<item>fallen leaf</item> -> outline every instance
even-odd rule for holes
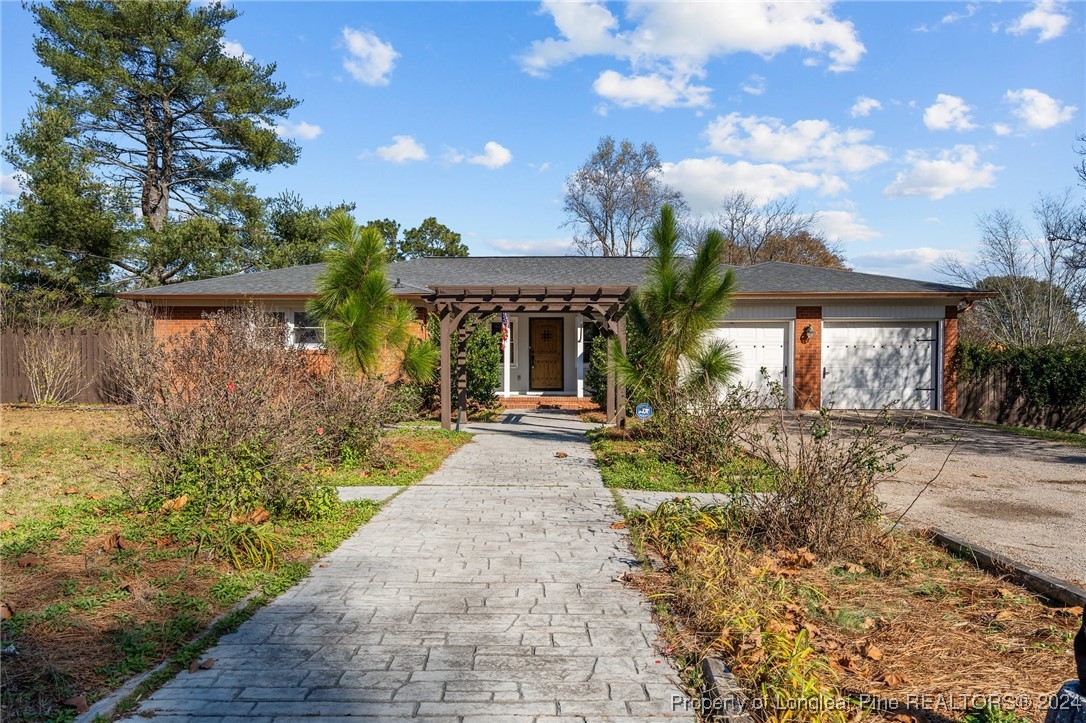
[[[16,559],[16,565],[21,568],[27,568],[43,564],[46,561],[41,557],[34,554],[25,554]]]
[[[323,562],[319,564],[318,567],[323,568],[327,568],[329,565],[329,563],[325,562]]]
[[[5,514],[10,515],[14,515],[18,512],[14,509],[6,509],[8,510],[4,510]]]
[[[861,626],[863,630],[868,630],[872,628],[876,625],[876,621],[872,618],[868,617],[864,619],[864,620]]]
[[[8,620],[14,616],[14,610],[10,604],[6,602],[0,602],[0,620]]]
[[[85,712],[90,708],[85,694],[65,699],[62,704],[75,709],[78,714],[81,714]]]
[[[988,475],[981,474],[975,473],[971,473],[970,476],[977,478],[984,479],[988,479]]]
[[[68,496],[78,494],[78,488],[74,487],[69,487],[64,489],[63,494]]]
[[[212,668],[215,664],[215,659],[209,658],[199,663],[199,668],[202,670],[207,670]]]
[[[106,498],[106,495],[102,494],[94,493],[89,493],[84,496],[88,499],[93,500],[101,500]]]
[[[861,645],[861,651],[864,656],[872,660],[877,661],[881,660],[883,657],[883,653],[874,643],[868,642]]]
[[[858,564],[852,563],[847,563],[843,566],[847,573],[854,574],[862,574],[867,572],[867,569],[863,566]]]
[[[199,668],[199,662],[196,658],[189,663],[188,668],[188,672],[191,674],[195,673]]]
[[[1005,620],[1013,618],[1014,614],[1008,610],[1002,610],[997,613],[994,618],[997,621]]]
[[[916,719],[909,715],[905,714],[896,714],[890,719],[898,723],[915,723]]]
[[[899,673],[887,673],[882,676],[880,680],[889,687],[896,687],[908,683],[909,679],[906,675]]]
[[[558,451],[560,452],[556,452],[554,456],[557,458],[567,458],[569,454],[563,451]]]
[[[11,530],[15,528],[15,524],[7,520],[2,520],[4,521],[0,521],[0,531],[7,531]]]
[[[11,462],[17,462],[23,457],[22,452],[14,452],[11,456]]]
[[[626,526],[626,522],[620,520],[613,522],[610,526],[611,529],[624,529]]]
[[[260,524],[270,519],[271,513],[263,507],[259,507],[250,514],[250,521],[254,524]]]
[[[3,474],[0,474],[0,486],[6,484],[9,478],[9,474],[5,473],[1,473]]]
[[[1072,617],[1079,617],[1083,615],[1083,606],[1072,606],[1074,607],[1059,608],[1053,609],[1055,613]]]

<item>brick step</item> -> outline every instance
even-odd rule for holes
[[[499,403],[506,409],[542,409],[551,408],[575,410],[596,410],[600,408],[589,398],[584,398],[557,396],[514,396],[499,399]]]

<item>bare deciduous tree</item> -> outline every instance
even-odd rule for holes
[[[617,144],[610,136],[602,137],[590,158],[566,180],[564,210],[568,216],[566,224],[574,228],[574,247],[583,255],[634,256],[644,252],[642,237],[666,203],[680,209],[684,204],[681,193],[664,183],[660,176],[661,163],[655,145],[645,142],[639,148],[626,139]]]
[[[22,327],[22,337],[23,347],[18,359],[29,382],[32,401],[40,405],[62,404],[72,401],[94,381],[87,376],[75,328],[58,323],[65,311],[55,302],[43,302],[36,305]]]
[[[1061,196],[1041,195],[1033,208],[1035,229],[1029,229],[1013,211],[1002,209],[979,216],[980,247],[976,261],[969,262],[945,255],[937,265],[938,272],[960,283],[999,292],[1000,297],[978,301],[973,314],[967,316],[963,332],[982,340],[1009,345],[1026,346],[1062,343],[1082,338],[1086,332],[1080,315],[1086,307],[1086,270],[1071,263],[1076,243],[1074,235],[1069,233],[1076,211],[1069,192]]]
[[[780,261],[848,270],[841,247],[829,242],[816,231],[819,214],[800,212],[797,199],[788,198],[762,203],[755,196],[744,191],[735,191],[724,198],[719,210],[707,218],[689,219],[684,225],[686,239],[695,239],[703,236],[707,226],[719,229],[728,241],[724,251],[724,263],[746,265],[768,261]]]

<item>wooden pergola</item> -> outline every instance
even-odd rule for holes
[[[441,423],[446,430],[452,428],[452,352],[449,342],[455,333],[457,343],[456,368],[459,422],[465,422],[466,387],[467,383],[466,342],[481,317],[503,313],[568,313],[579,314],[598,324],[603,335],[618,338],[621,349],[626,350],[626,303],[633,289],[627,286],[438,286],[424,299],[432,304],[440,320],[440,389]],[[626,402],[625,386],[621,382],[617,384],[610,366],[611,353],[609,348],[608,360],[606,417],[609,423],[618,423],[624,418]]]

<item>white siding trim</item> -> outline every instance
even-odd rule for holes
[[[847,320],[863,320],[878,321],[882,320],[905,321],[935,321],[943,319],[945,315],[945,305],[909,304],[850,303],[848,304],[829,304],[822,307],[823,319],[840,321]]]
[[[736,303],[722,321],[753,321],[786,320],[794,319],[796,315],[796,306],[792,305],[768,304],[750,304]]]

